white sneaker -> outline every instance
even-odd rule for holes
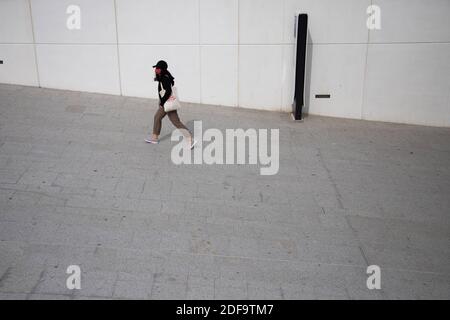
[[[159,142],[158,140],[154,140],[150,138],[146,138],[145,141],[145,142],[153,144],[158,144]]]

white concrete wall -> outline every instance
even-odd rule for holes
[[[0,67],[0,82],[64,89],[156,98],[156,93],[152,65],[159,59],[165,59],[176,79],[182,101],[280,111],[290,111],[293,97],[294,67],[294,15],[303,12],[309,14],[308,69],[306,109],[308,113],[340,117],[442,126],[450,126],[450,0],[180,0],[0,0],[0,59],[5,61]],[[71,3],[81,7],[81,30],[67,30],[66,25],[66,9]],[[381,7],[381,30],[369,31],[366,26],[367,6],[375,4]],[[316,99],[315,94],[331,94],[331,99]]]
[[[450,126],[450,0],[433,0],[429,1],[417,0],[373,0],[383,9],[382,30],[370,32],[366,66],[364,100],[362,110],[362,119],[429,125]],[[399,23],[400,17],[407,17]]]
[[[39,86],[37,73],[31,21],[29,3],[27,0],[0,0],[0,60],[4,60],[0,67],[0,82],[33,86]]]

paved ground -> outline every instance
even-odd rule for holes
[[[303,123],[294,123],[287,114],[186,104],[181,117],[192,128],[194,120],[202,119],[204,128],[280,128],[280,170],[276,176],[261,176],[257,165],[172,165],[169,155],[173,144],[169,137],[173,126],[164,119],[162,144],[155,146],[142,142],[152,122],[156,104],[153,100],[5,85],[0,85],[0,299],[142,298],[161,299],[304,299],[347,299],[450,298],[450,129],[345,120],[311,116]],[[66,267],[74,264],[82,267],[81,290],[66,289]],[[366,268],[373,263],[381,268],[381,290],[368,290]]]

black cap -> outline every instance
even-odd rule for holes
[[[167,63],[165,61],[162,60],[158,61],[156,65],[153,66],[153,68],[157,67],[155,68],[165,69],[165,71],[168,67]]]

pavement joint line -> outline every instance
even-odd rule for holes
[[[349,215],[344,215],[344,218],[348,227],[349,227],[353,234],[355,238],[358,242],[358,247],[362,256],[366,263],[366,267],[368,267],[370,264],[366,255],[363,249],[362,242],[361,244],[361,240],[358,236],[356,231],[351,224],[349,220]]]
[[[40,195],[61,200],[67,200],[66,198],[62,198],[54,195],[52,194],[48,194],[48,193],[31,190],[24,190],[20,189],[6,188],[0,187],[0,190],[7,190],[19,192],[24,193],[28,193]]]
[[[12,269],[11,265],[10,267],[8,267],[6,271],[1,275],[0,280],[0,290],[2,286],[4,280],[8,278],[11,270]]]
[[[35,294],[38,287],[43,281],[45,274],[46,276],[46,271],[45,269],[41,271],[40,275],[38,280],[31,290],[31,292],[27,294],[27,295],[26,299],[28,300],[30,295]]]
[[[345,209],[345,208],[342,202],[342,197],[335,182],[327,165],[326,164],[321,151],[320,148],[317,148],[318,153],[319,155],[320,161],[322,164],[322,165],[326,171],[328,176],[328,178],[330,181],[336,194],[336,198],[338,202],[340,210],[341,209]]]

